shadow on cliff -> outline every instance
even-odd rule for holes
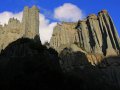
[[[108,57],[102,60],[102,62],[95,66],[93,66],[89,63],[85,54],[79,51],[75,52],[74,52],[70,49],[69,48],[65,48],[61,53],[60,56],[61,66],[64,72],[67,74],[77,78],[82,81],[83,81],[82,86],[83,84],[83,90],[120,90],[120,56]]]
[[[50,48],[49,49],[45,46],[41,45],[41,43],[39,42],[37,42],[31,39],[26,38],[22,38],[17,40],[16,41],[11,43],[3,50],[2,51],[0,55],[0,89],[3,90],[11,90],[9,89],[16,90],[24,90],[22,89],[29,90],[43,90],[47,89],[57,90],[61,90],[66,89],[64,90],[78,88],[81,90],[82,86],[82,81],[77,78],[67,74],[63,73],[61,68],[59,62],[58,54],[54,49]]]
[[[55,50],[51,48],[47,48],[46,46],[42,46],[40,42],[35,42],[34,40],[25,38],[22,38],[10,44],[3,50],[2,51],[0,55],[0,89],[3,90],[7,90],[11,89],[16,90],[22,90],[20,89],[30,90],[28,89],[39,90],[49,89],[56,90],[88,90],[115,90],[120,89],[120,77],[119,79],[120,73],[120,64],[119,57],[111,57],[107,58],[101,62],[101,63],[96,66],[92,66],[87,60],[86,55],[80,52],[74,52],[69,49],[64,49],[61,53],[59,57],[58,54]]]

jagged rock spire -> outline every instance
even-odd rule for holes
[[[31,7],[33,8],[28,8],[27,6],[24,8],[23,15],[22,23],[23,27],[23,31],[25,32],[24,37],[30,38],[33,39],[37,36],[39,36],[39,9],[35,6]]]

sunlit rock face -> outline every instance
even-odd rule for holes
[[[21,22],[18,20],[14,18],[10,18],[7,25],[6,23],[4,26],[0,25],[0,52],[3,48],[4,50],[11,42],[15,41],[20,38],[22,37],[32,39],[39,40],[40,42],[39,35],[39,11],[37,7],[35,6],[34,6],[31,8],[25,7],[23,13],[23,15],[22,22]]]
[[[54,28],[52,37],[50,41],[50,46],[57,50],[60,53],[64,48],[68,47],[73,44],[77,45],[77,47],[81,48],[85,53],[86,51],[86,56],[88,57],[88,61],[92,64],[100,62],[103,58],[111,56],[118,56],[120,53],[120,43],[118,34],[113,22],[110,16],[106,10],[103,10],[99,12],[98,15],[93,14],[89,15],[86,19],[78,21],[79,22],[73,23],[66,22],[60,23],[59,22],[55,28]]]

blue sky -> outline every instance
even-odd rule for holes
[[[120,0],[0,0],[0,13],[5,12],[3,11],[7,11],[15,13],[22,11],[24,7],[24,6],[28,5],[27,6],[37,5],[40,9],[41,13],[48,19],[50,20],[50,22],[56,21],[54,20],[56,19],[52,18],[53,12],[54,14],[54,9],[58,7],[63,5],[65,3],[70,3],[75,5],[79,8],[81,9],[85,16],[86,16],[93,13],[97,14],[100,10],[104,9],[108,10],[108,11],[112,18],[119,33],[120,36],[120,9],[119,11],[120,5]]]

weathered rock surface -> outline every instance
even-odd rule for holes
[[[54,28],[53,36],[51,40],[50,45],[56,49],[55,50],[49,47],[49,43],[45,43],[47,47],[41,45],[40,41],[36,42],[39,36],[38,34],[39,26],[38,27],[39,22],[38,9],[34,6],[31,8],[25,7],[23,15],[23,20],[20,22],[14,18],[10,19],[7,25],[3,26],[0,25],[0,48],[3,49],[0,54],[0,90],[20,90],[24,89],[29,90],[31,89],[36,90],[52,89],[53,90],[106,90],[120,90],[120,54],[119,56],[120,48],[120,40],[112,21],[106,10],[100,11],[97,17],[95,14],[90,15],[84,20],[77,23],[65,23],[59,24]],[[109,57],[113,55],[115,57]]]
[[[24,37],[32,39],[34,39],[37,34],[39,37],[39,9],[35,6],[34,6],[31,8],[25,7],[24,9],[22,23],[23,26],[22,26],[24,33]]]
[[[77,24],[78,23],[67,23],[63,22],[60,24],[58,23],[56,27],[54,29],[52,38],[50,42],[51,47],[52,46],[59,51],[60,51],[65,48],[66,45],[72,44],[77,41],[79,40],[78,35],[75,28]]]
[[[0,25],[0,51],[6,47],[12,42],[17,40],[18,39],[22,37],[24,37],[32,39],[39,40],[35,38],[39,38],[39,9],[38,11],[37,7],[33,6],[33,7],[29,9],[28,7],[25,7],[23,13],[23,18],[21,23],[19,20],[18,20],[14,18],[10,18],[7,25],[6,23],[4,26]]]
[[[87,60],[93,64],[99,63],[104,57],[115,56],[119,55],[120,53],[120,43],[118,34],[116,29],[111,18],[106,10],[102,10],[102,11],[98,13],[98,15],[93,14],[89,15],[86,19],[78,21],[77,23],[65,23],[57,24],[53,31],[53,35],[50,42],[50,46],[57,50],[59,53],[65,48],[67,48],[73,44],[75,44],[81,49],[85,52],[88,54],[86,54],[89,60]],[[94,58],[95,59],[90,59],[90,58]]]

